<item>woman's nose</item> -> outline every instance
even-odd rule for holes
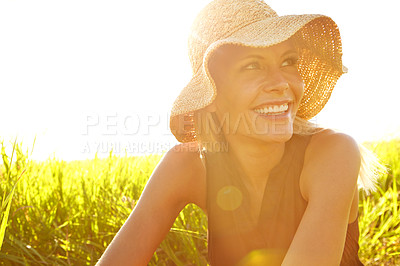
[[[268,73],[270,74],[266,77],[266,81],[263,86],[263,90],[267,92],[282,92],[287,90],[288,88],[289,90],[289,84],[287,80],[283,77],[281,73],[276,73],[276,72],[271,75],[273,73]]]

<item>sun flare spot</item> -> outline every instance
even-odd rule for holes
[[[242,203],[243,197],[242,193],[237,187],[233,186],[226,186],[218,190],[216,202],[217,200],[217,205],[222,209],[226,211],[232,211],[240,207]]]
[[[250,266],[271,265],[281,265],[283,259],[285,255],[285,250],[277,249],[260,249],[258,250],[254,250],[249,253],[242,259],[238,265],[243,266]]]

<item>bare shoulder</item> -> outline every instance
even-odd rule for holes
[[[171,148],[165,155],[163,159],[165,166],[164,171],[175,173],[174,182],[178,191],[177,192],[182,196],[182,200],[185,204],[192,203],[196,204],[206,212],[206,179],[205,168],[201,160],[197,142],[189,142],[178,144]]]
[[[342,190],[346,191],[346,188],[351,186],[348,190],[354,190],[354,184],[356,184],[361,162],[361,158],[358,144],[352,137],[346,134],[336,132],[330,128],[313,135],[307,148],[305,154],[303,171],[301,177],[301,181],[300,185],[303,196],[308,201],[312,194],[315,195],[323,194],[325,190],[335,188],[336,191]]]
[[[356,159],[360,154],[359,147],[356,141],[352,137],[348,135],[343,133],[339,133],[331,129],[326,129],[322,131],[313,135],[308,146],[306,150],[305,159],[305,164],[308,163],[314,159],[319,157],[320,154],[332,153],[330,154],[334,155],[340,153],[341,156],[352,157]]]

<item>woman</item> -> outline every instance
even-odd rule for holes
[[[212,265],[362,265],[358,257],[358,198],[357,181],[359,174],[365,189],[373,188],[373,180],[367,177],[367,168],[361,168],[362,155],[356,142],[349,136],[326,129],[319,128],[307,120],[317,115],[326,103],[337,80],[345,71],[341,58],[341,40],[336,24],[328,17],[320,15],[279,16],[261,0],[215,0],[205,7],[195,20],[189,40],[189,53],[194,76],[175,101],[171,114],[171,131],[182,144],[168,151],[153,173],[137,205],[100,260],[98,264],[122,264],[146,265],[169,230],[180,211],[189,203],[197,204],[209,217],[209,258]]]

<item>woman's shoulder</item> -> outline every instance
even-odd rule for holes
[[[331,177],[336,181],[335,185],[344,186],[351,184],[356,183],[361,162],[361,157],[359,147],[356,141],[349,135],[335,131],[331,129],[325,129],[313,135],[312,136],[305,152],[303,170],[301,178],[301,186],[303,195],[307,201],[311,190],[317,186],[317,183],[319,187],[332,187],[333,185]]]
[[[312,135],[309,143],[306,150],[306,154],[307,152],[309,157],[313,155],[316,156],[316,153],[323,152],[329,152],[331,148],[338,146],[336,145],[348,147],[350,149],[358,150],[358,145],[356,141],[351,136],[341,132],[336,131],[332,129],[322,129],[322,130]]]
[[[199,147],[197,142],[190,142],[186,143],[180,143],[171,148],[164,156],[163,160],[166,160],[167,170],[175,173],[176,182],[180,182],[180,189],[184,189],[182,192],[188,203],[193,203],[197,205],[205,211],[206,207],[206,175],[205,168],[200,157]]]
[[[194,142],[181,143],[174,146],[167,152],[166,157],[173,159],[177,163],[179,164],[180,168],[186,171],[189,171],[193,173],[197,173],[205,170],[201,160],[201,156],[198,143],[194,141]]]

